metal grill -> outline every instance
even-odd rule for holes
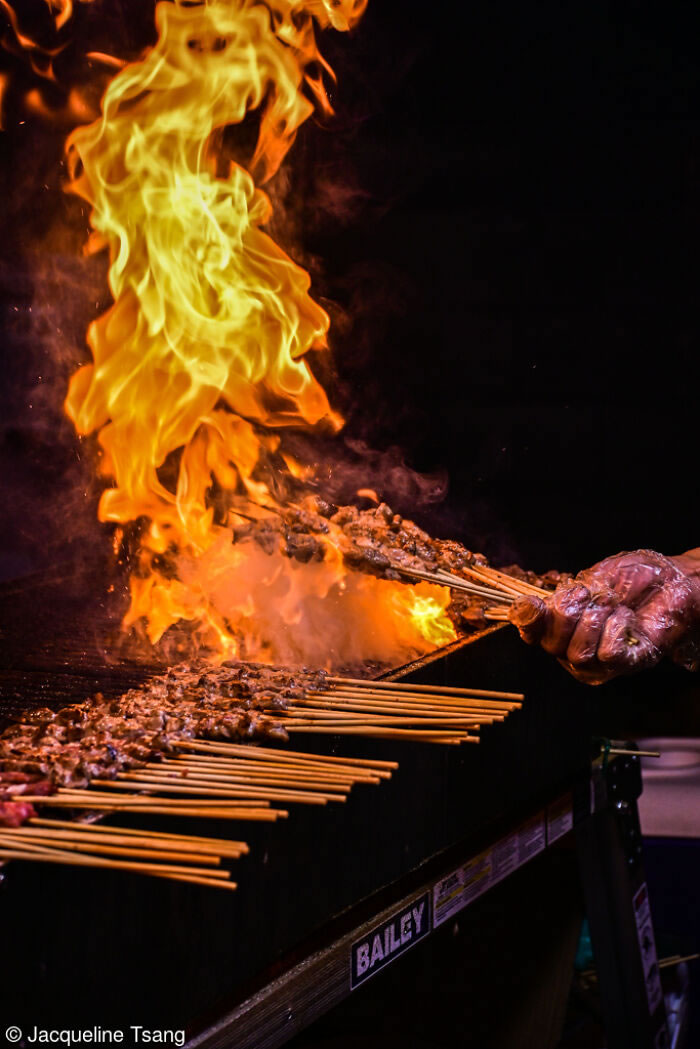
[[[142,682],[165,665],[121,632],[120,625],[125,603],[114,592],[110,594],[104,565],[97,563],[78,570],[58,569],[49,576],[37,576],[0,586],[0,726],[19,714],[41,706],[57,709],[69,703],[83,700],[98,691],[111,698]]]

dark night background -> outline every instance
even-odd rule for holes
[[[693,5],[644,3],[423,5],[374,0],[352,36],[328,33],[324,50],[338,74],[334,121],[306,125],[291,156],[289,194],[298,253],[311,264],[316,292],[334,305],[334,397],[349,417],[347,433],[378,449],[397,447],[415,470],[449,475],[448,496],[442,505],[400,507],[440,534],[451,534],[501,560],[519,559],[526,567],[578,569],[617,549],[647,546],[674,553],[700,543],[697,507],[698,244],[700,229],[700,37]],[[85,323],[107,303],[102,262],[79,260],[87,225],[78,201],[61,193],[61,147],[68,124],[53,130],[19,106],[21,89],[43,84],[51,105],[62,103],[61,90],[21,70],[23,60],[7,57],[14,84],[5,106],[2,294],[5,314],[0,463],[5,478],[2,520],[3,576],[38,568],[66,553],[66,519],[81,540],[91,533],[95,501],[88,467],[60,410],[68,375],[84,353]],[[133,55],[150,40],[151,5],[100,0],[78,7],[73,42],[56,62],[68,84],[88,75],[77,57],[89,47]],[[41,25],[42,0],[20,4],[28,24]]]
[[[613,0],[608,3],[417,3],[410,0],[373,0],[352,36],[328,33],[322,48],[338,75],[332,122],[309,121],[300,134],[284,177],[290,222],[280,224],[282,237],[312,271],[315,291],[333,315],[333,364],[327,377],[334,400],[348,416],[347,439],[388,453],[388,498],[438,535],[452,536],[500,561],[575,571],[616,550],[647,546],[672,554],[700,544],[697,389],[700,367],[700,38],[696,4]],[[0,50],[0,64],[10,75],[0,138],[0,332],[0,580],[51,567],[108,545],[95,516],[99,490],[93,476],[90,441],[79,444],[61,409],[69,376],[87,356],[83,337],[89,321],[108,306],[104,261],[80,256],[88,230],[86,208],[63,192],[62,146],[71,122],[48,123],[22,107],[23,94],[39,87],[48,105],[60,111],[70,88],[94,78],[83,57],[88,49],[134,57],[151,40],[153,0],[98,0],[80,5],[56,62],[57,84],[29,71],[25,57]],[[443,502],[400,494],[399,457],[414,470],[450,480]],[[700,929],[697,908],[671,915],[671,901],[696,898],[698,857],[686,862],[684,894],[667,891],[668,924]],[[14,0],[25,24],[52,47],[44,0]],[[695,695],[678,730],[698,735]],[[383,462],[367,455],[369,482]],[[11,41],[0,11],[0,42]]]
[[[672,553],[698,544],[696,395],[699,328],[697,304],[700,173],[698,25],[691,4],[544,4],[461,5],[458,16],[450,6],[428,5],[420,17],[402,19],[396,3],[374,3],[353,44],[333,43],[358,63],[340,83],[343,99],[365,94],[370,117],[349,140],[347,160],[363,186],[394,205],[321,242],[323,256],[379,275],[362,286],[371,307],[359,317],[359,343],[369,348],[358,365],[353,362],[353,332],[338,353],[339,366],[365,394],[378,444],[395,440],[419,468],[447,467],[451,484],[447,506],[463,537],[499,556],[501,540],[527,566],[577,569],[616,549],[650,546]],[[382,296],[382,271],[401,288],[396,298]]]

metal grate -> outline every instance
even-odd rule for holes
[[[75,570],[65,567],[46,576],[31,577],[0,586],[0,726],[23,712],[41,706],[56,708],[88,697],[98,691],[108,696],[117,695],[141,682],[165,665],[155,660],[152,651],[141,650],[135,640],[122,635],[120,624],[124,609],[124,595],[110,590],[104,566],[98,563]]]

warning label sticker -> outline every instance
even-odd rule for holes
[[[636,924],[647,994],[650,1016],[654,1013],[662,1001],[662,992],[660,976],[657,959],[647,886],[644,882],[633,899]]]
[[[518,830],[506,836],[490,848],[480,853],[437,883],[433,889],[433,928],[437,927],[458,913],[465,907],[544,849],[546,845],[546,824],[544,812],[540,812],[521,826]]]

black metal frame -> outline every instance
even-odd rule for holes
[[[577,826],[576,836],[580,868],[595,960],[598,971],[601,997],[609,1049],[665,1049],[669,1044],[664,1003],[650,918],[642,860],[642,838],[636,802],[642,789],[640,759],[630,755],[607,762],[601,761],[594,767],[591,785],[591,815]]]
[[[565,791],[574,792],[581,863],[609,1017],[611,1049],[652,1046],[657,1026],[640,1012],[646,1001],[632,901],[642,879],[638,857],[628,864],[625,848],[635,847],[636,794],[617,781],[618,761],[597,774],[595,814],[590,808],[590,690],[576,684],[546,654],[525,648],[514,632],[496,626],[478,639],[458,642],[390,675],[404,680],[525,691],[525,708],[501,725],[484,727],[481,746],[449,753],[406,743],[399,754],[401,769],[395,783],[372,796],[359,791],[345,812],[320,826],[316,813],[299,812],[270,839],[265,829],[249,828],[253,859],[246,867],[239,894],[205,895],[198,889],[61,868],[52,872],[52,892],[61,907],[44,890],[41,871],[13,864],[0,894],[2,923],[13,949],[0,969],[4,991],[0,999],[12,1024],[35,1012],[38,993],[48,1015],[85,1022],[74,1010],[122,1020],[125,1008],[165,1012],[173,998],[176,1023],[198,1032],[191,1047],[256,1046],[266,1049],[282,1044],[349,994],[350,947],[362,934],[513,829],[514,823],[552,803]],[[0,595],[7,627],[0,645],[7,662],[0,679],[4,711],[72,701],[98,689],[112,696],[143,679],[152,668],[120,660],[113,666],[101,657],[99,639],[108,637],[112,618],[96,609],[93,640],[85,641],[85,626],[94,608],[85,609],[85,585],[76,583],[71,605],[61,584]],[[314,749],[344,754],[347,740],[315,740]],[[362,749],[379,757],[397,757],[396,751],[369,740]],[[229,830],[208,825],[187,830],[210,834]],[[46,630],[37,628],[37,613],[46,610]],[[202,1017],[224,1017],[208,1025]]]
[[[581,780],[503,835],[480,843],[479,849],[451,849],[435,859],[419,883],[398,882],[373,910],[354,921],[347,915],[343,933],[334,938],[331,930],[327,943],[304,958],[187,1043],[190,1049],[277,1049],[348,997],[353,991],[353,947],[427,894],[431,902],[431,933],[439,927],[434,905],[440,887],[454,884],[456,893],[460,892],[459,873],[469,864],[527,833],[536,844],[527,856],[518,858],[516,845],[508,875],[565,834],[573,831],[598,972],[609,1049],[665,1049],[669,1045],[663,996],[650,1004],[647,983],[659,979],[653,933],[643,949],[639,928],[639,900],[645,886],[641,858],[641,838],[636,801],[641,791],[640,759],[630,756],[595,763],[591,779]],[[450,918],[482,893],[462,885],[464,899],[456,903]],[[542,843],[532,836],[540,821],[542,828]],[[492,879],[486,890],[504,879]]]
[[[507,874],[493,878],[489,886],[497,884],[559,838],[559,832],[549,841],[550,811],[559,817],[563,801],[568,807],[573,824],[574,792],[570,791],[552,800],[552,805],[541,808],[503,834],[480,843],[479,850],[451,849],[433,860],[418,883],[409,888],[405,879],[393,886],[388,895],[384,892],[380,903],[360,920],[352,920],[352,913],[345,916],[345,931],[335,939],[331,933],[325,946],[313,952],[236,1007],[186,1044],[188,1049],[274,1049],[283,1045],[349,996],[354,989],[354,946],[372,936],[392,919],[397,920],[418,901],[428,900],[430,935],[438,928],[433,902],[443,884],[470,862],[495,850],[503,857],[506,853]],[[475,893],[451,912],[450,918],[477,897]],[[423,937],[416,942],[419,950]]]

